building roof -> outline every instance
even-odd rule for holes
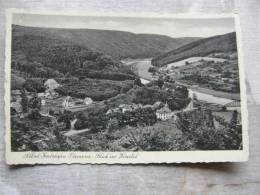
[[[155,113],[163,114],[167,114],[172,112],[169,108],[167,102],[164,107],[156,111],[158,112]]]
[[[239,107],[240,105],[240,101],[235,100],[235,101],[230,102],[224,105],[227,107]]]
[[[52,79],[48,79],[44,84],[44,86],[48,88],[49,89],[53,90],[59,87],[60,85],[56,80]]]

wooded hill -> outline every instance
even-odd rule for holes
[[[185,38],[172,38],[168,36],[151,34],[137,34],[123,31],[107,30],[83,29],[70,29],[50,28],[28,27],[21,26],[17,25],[13,25],[13,37],[21,37],[26,36],[33,37],[37,36],[64,41],[69,41],[74,44],[82,47],[86,47],[106,54],[118,59],[129,58],[140,58],[153,57],[177,48],[197,40],[201,38],[183,37]]]
[[[217,52],[221,52],[236,51],[237,47],[236,42],[236,36],[235,31],[231,33],[225,34],[202,39],[188,44],[181,47],[165,53],[161,55],[160,55],[152,60],[152,64],[155,66],[161,67],[161,66],[178,61],[191,57],[202,56],[200,57],[205,56],[211,53]]]
[[[118,60],[101,52],[85,47],[78,45],[69,39],[65,40],[59,39],[40,32],[36,33],[31,33],[31,31],[26,29],[20,31],[14,26],[12,33],[12,62],[11,66],[12,70],[12,76],[11,89],[20,89],[24,87],[27,91],[34,92],[41,92],[45,90],[43,83],[49,78],[53,78],[63,86],[60,91],[64,95],[69,95],[75,97],[84,97],[88,96],[95,100],[101,100],[106,99],[128,90],[132,87],[134,80],[138,78],[130,69],[130,68],[124,65]]]
[[[67,40],[63,40],[48,36],[44,33],[31,33],[25,29],[20,34],[16,27],[15,27],[12,32],[12,69],[24,72],[24,77],[41,77],[45,78],[56,77],[61,77],[60,73],[63,74],[69,74],[77,76],[84,76],[84,72],[87,72],[87,77],[94,78],[103,78],[114,80],[119,80],[134,79],[133,77],[134,73],[119,61],[103,53],[91,49],[87,47],[80,46],[76,44],[69,39]]]

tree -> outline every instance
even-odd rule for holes
[[[41,118],[41,116],[39,112],[39,109],[35,108],[36,109],[32,109],[29,114],[28,117],[29,118],[33,120],[37,120],[37,119]]]
[[[223,74],[223,77],[225,77],[229,78],[231,76],[231,72],[227,70],[227,72],[226,70]]]
[[[158,80],[158,85],[161,89],[163,87],[164,83],[163,77],[161,75]]]
[[[207,127],[214,128],[214,122],[212,112],[212,111],[208,109],[206,110],[205,111],[205,119],[204,123],[205,121],[205,126]]]
[[[153,73],[151,74],[155,74],[157,70],[156,69],[156,68],[152,66],[153,67],[149,67],[148,72]]]
[[[46,68],[44,67],[38,67],[40,68],[36,68],[34,72],[34,76],[37,77],[44,78],[48,76],[48,72]]]
[[[188,89],[184,86],[177,86],[172,94],[172,92],[169,92],[169,94],[166,100],[168,103],[170,109],[173,110],[178,110],[182,109],[188,105],[190,101],[189,94],[189,93]]]
[[[21,104],[23,113],[27,113],[28,111],[28,98],[24,89],[21,91],[21,96],[22,100],[21,98]]]
[[[70,122],[74,117],[72,112],[68,111],[65,110],[63,114],[58,118],[58,122],[64,122],[66,126],[66,127],[64,128],[69,129],[71,128],[71,124]]]
[[[118,129],[119,127],[119,123],[117,119],[115,118],[112,118],[108,121],[107,128],[109,134],[111,132]]]
[[[234,125],[235,127],[238,122],[238,111],[236,110],[234,110],[232,116],[230,123],[230,124],[233,128]]]
[[[29,107],[33,109],[39,109],[40,111],[41,107],[41,98],[39,98],[38,99],[37,94],[35,94],[34,97],[32,97],[29,101]]]
[[[31,79],[27,79],[24,85],[25,89],[30,92],[35,92],[40,93],[45,91],[46,89],[44,85],[44,79],[40,78],[29,78]]]
[[[70,78],[72,75],[68,72],[64,75],[66,78]]]
[[[106,66],[111,65],[116,65],[116,64],[112,58],[110,56],[106,55],[101,55],[97,57],[96,61],[100,69],[104,69]]]
[[[134,85],[140,86],[144,86],[143,85],[141,81],[140,78],[136,78],[134,81]]]

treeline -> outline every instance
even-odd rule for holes
[[[188,89],[184,86],[176,86],[175,89],[166,91],[161,89],[157,86],[153,86],[147,87],[143,86],[145,87],[137,88],[135,89],[133,103],[140,103],[145,105],[148,104],[154,104],[154,103],[159,101],[165,103],[167,102],[171,110],[179,110],[185,107],[190,101]]]
[[[153,108],[139,108],[133,111],[127,111],[123,113],[121,112],[115,112],[107,115],[103,113],[94,113],[96,114],[91,113],[85,114],[87,113],[79,113],[77,116],[77,121],[75,124],[75,129],[83,129],[88,128],[93,131],[99,131],[104,130],[106,129],[110,131],[114,131],[120,128],[127,126],[127,125],[135,127],[138,126],[142,126],[153,125],[157,120],[155,113],[152,109]]]
[[[117,81],[106,80],[90,79],[79,80],[77,79],[70,79],[68,82],[67,79],[62,79],[64,80],[60,80],[62,85],[62,86],[55,90],[60,94],[63,95],[68,96],[68,95],[73,97],[82,98],[89,97],[96,101],[99,101],[108,99],[117,95],[117,94],[124,93],[131,89],[133,86],[133,81],[129,80],[119,82]]]

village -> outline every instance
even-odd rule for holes
[[[11,90],[10,108],[12,136],[12,150],[19,151],[140,151],[204,150],[241,149],[241,115],[239,89],[238,61],[234,41],[235,34],[231,33],[218,37],[227,49],[223,50],[218,44],[211,44],[211,40],[216,41],[214,37],[189,43],[187,51],[185,44],[178,49],[167,52],[160,49],[151,53],[150,49],[157,48],[157,44],[153,44],[152,48],[144,46],[144,54],[135,53],[135,49],[129,47],[124,43],[127,53],[106,47],[105,51],[84,46],[71,42],[67,39],[61,40],[40,34],[32,29],[28,31],[37,34],[33,40],[17,35],[25,33],[23,28],[14,25],[14,39],[12,47]],[[204,51],[206,42],[208,49]],[[226,40],[230,40],[226,46]],[[105,31],[104,36],[109,32]]]
[[[84,128],[76,129],[75,125],[78,120],[78,113],[84,112],[89,107],[101,102],[94,102],[90,97],[85,97],[84,99],[76,98],[69,96],[62,96],[54,90],[61,86],[55,79],[49,79],[43,84],[46,88],[45,92],[37,93],[33,93],[22,90],[12,90],[11,111],[12,117],[19,117],[22,119],[30,113],[28,109],[26,115],[22,103],[26,98],[28,102],[28,108],[31,107],[31,110],[38,109],[40,116],[54,118],[67,112],[72,113],[72,117],[68,118],[69,122],[68,128],[61,134],[66,137],[70,137],[89,132],[92,129]],[[233,111],[239,108],[240,104],[235,101],[224,105],[213,104],[197,100],[196,93],[189,94],[190,100],[188,104],[183,109],[172,111],[169,107],[167,102],[158,101],[151,105],[148,104],[144,105],[140,103],[125,104],[121,104],[117,107],[112,108],[108,108],[104,114],[110,119],[115,119],[115,114],[121,115],[137,111],[137,110],[148,109],[154,113],[156,117],[156,121],[169,121],[177,123],[179,119],[179,114],[185,114],[200,109],[210,109],[215,116],[213,121],[215,127],[219,127],[220,123],[228,123],[232,118]],[[163,87],[164,90],[174,90],[170,88],[171,84],[165,81]],[[241,126],[241,120],[238,115],[236,124]],[[131,124],[127,119],[124,124]],[[146,117],[142,115],[138,117]]]
[[[212,53],[205,57],[193,57],[188,59],[182,60],[183,65],[180,62],[169,64],[166,66],[159,69],[160,74],[164,74],[170,76],[170,77],[190,85],[197,85],[211,89],[234,93],[239,93],[239,80],[237,63],[237,56],[236,52],[226,54],[220,53]]]

